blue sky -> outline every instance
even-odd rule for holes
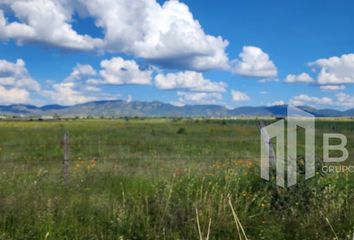
[[[157,100],[178,105],[191,104],[217,104],[233,107],[255,105],[275,105],[288,103],[325,108],[349,109],[354,107],[354,34],[353,30],[354,16],[354,1],[339,1],[279,1],[250,0],[240,1],[227,0],[220,2],[210,0],[200,1],[195,0],[175,1],[137,0],[133,2],[126,0],[73,0],[16,0],[12,1],[2,0],[0,4],[0,104],[22,103],[39,105],[50,104],[68,105],[104,99],[114,99],[150,101]]]

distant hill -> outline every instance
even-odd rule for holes
[[[120,100],[102,101],[91,102],[70,106],[50,105],[39,107],[28,105],[20,104],[0,106],[0,115],[19,116],[52,116],[56,115],[63,116],[93,116],[132,117],[193,117],[202,116],[206,117],[241,116],[271,116],[282,117],[286,116],[287,110],[287,105],[277,106],[241,107],[233,109],[227,109],[226,107],[215,105],[196,105],[176,106],[169,104],[156,101],[152,102],[144,102],[136,101],[128,102]],[[340,111],[332,109],[316,109],[311,107],[303,106],[300,108],[318,117],[354,117],[354,109],[350,109],[346,111]]]

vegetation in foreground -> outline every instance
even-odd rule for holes
[[[259,161],[260,141],[256,121],[248,120],[229,121],[203,120],[168,120],[164,119],[136,120],[87,120],[48,122],[0,122],[0,159],[2,167],[0,171],[0,239],[286,239],[352,239],[354,230],[354,173],[323,174],[319,167],[315,178],[286,189],[278,188],[271,182],[266,182],[259,178]],[[321,146],[323,132],[340,132],[347,135],[349,144],[348,149],[353,149],[354,137],[354,122],[317,122],[318,134],[316,144],[317,162],[321,162],[322,152]],[[70,131],[70,178],[68,184],[64,184],[62,169],[63,153],[61,142],[65,130]],[[299,156],[300,168],[303,162]]]

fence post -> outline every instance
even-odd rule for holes
[[[63,168],[64,176],[64,183],[66,184],[68,183],[69,175],[69,132],[65,130],[63,142],[64,154]]]

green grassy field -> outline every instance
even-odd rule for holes
[[[119,120],[85,120],[45,122],[0,121],[0,239],[258,239],[352,239],[354,231],[354,173],[323,174],[319,167],[315,178],[286,189],[275,187],[274,182],[266,182],[259,177],[260,139],[256,121],[251,119],[227,121],[221,120],[125,119]],[[320,163],[322,156],[322,132],[338,132],[347,135],[350,154],[354,157],[354,125],[353,121],[317,121],[316,161]],[[63,179],[63,151],[61,142],[66,129],[70,134],[70,179],[66,185]],[[351,157],[345,164],[353,164]]]

